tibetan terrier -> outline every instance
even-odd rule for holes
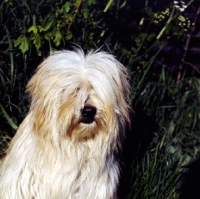
[[[125,129],[129,121],[129,95],[130,87],[128,81],[128,76],[125,68],[111,55],[104,52],[89,52],[86,56],[80,48],[75,51],[65,51],[55,52],[40,64],[36,72],[31,79],[27,86],[27,91],[30,95],[31,103],[28,114],[20,126],[10,145],[0,171],[0,199],[117,199],[117,189],[119,178],[119,167],[116,155],[120,148]]]

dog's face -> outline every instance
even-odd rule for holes
[[[56,52],[45,60],[38,68],[35,75],[31,79],[27,87],[27,90],[30,94],[32,102],[31,103],[31,110],[35,119],[34,124],[34,128],[36,133],[41,136],[56,136],[67,137],[73,140],[82,140],[94,138],[99,133],[106,135],[120,127],[123,127],[128,119],[129,105],[128,107],[129,91],[130,90],[125,69],[113,56],[102,52],[90,53],[86,56],[81,50],[77,50],[77,52],[66,51]]]

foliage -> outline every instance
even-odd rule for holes
[[[0,53],[1,60],[0,65],[0,84],[1,88],[0,93],[2,97],[0,102],[1,106],[1,110],[5,110],[0,113],[1,120],[4,121],[1,127],[4,135],[9,135],[8,139],[14,135],[16,128],[12,128],[12,124],[16,125],[20,124],[27,111],[28,101],[26,95],[24,95],[26,83],[35,68],[48,53],[55,49],[69,48],[73,43],[80,44],[84,42],[90,47],[94,46],[92,43],[92,37],[96,35],[94,32],[98,29],[98,21],[92,18],[95,12],[98,13],[95,8],[96,6],[94,0],[83,1],[79,0],[74,0],[63,3],[63,1],[53,1],[49,0],[45,1],[39,1],[32,0],[28,1],[24,0],[6,0],[1,3],[1,13],[0,17],[1,25],[1,30],[0,34],[1,38],[0,45],[2,50]],[[89,15],[89,10],[94,10],[90,12],[90,18]],[[8,125],[4,122],[8,121]]]
[[[132,198],[178,198],[178,191],[182,178],[182,173],[185,172],[185,166],[194,158],[199,156],[200,141],[199,138],[199,124],[200,120],[199,109],[199,99],[200,95],[199,91],[199,80],[194,77],[181,80],[178,85],[175,85],[173,79],[170,79],[169,74],[166,74],[163,69],[159,76],[153,81],[143,82],[139,88],[137,86],[134,90],[135,96],[134,106],[139,107],[149,115],[154,118],[159,127],[155,133],[150,145],[142,160],[138,160],[136,159],[131,170]],[[139,147],[142,143],[138,143]],[[148,135],[148,129],[146,133]]]
[[[191,37],[197,25],[197,16],[192,9],[193,1],[189,1],[187,5],[183,2],[177,2],[163,6],[148,4],[148,0],[138,9],[136,0],[134,5],[129,1],[117,1],[73,0],[66,1],[58,0],[4,0],[0,6],[0,25],[1,29],[0,36],[1,57],[0,66],[0,117],[1,121],[0,138],[0,155],[2,154],[28,110],[28,100],[25,94],[25,85],[36,67],[49,52],[65,48],[69,49],[76,44],[81,46],[85,50],[101,48],[115,55],[130,71],[132,87],[132,103],[136,117],[139,112],[143,112],[151,118],[160,127],[154,131],[149,145],[145,145],[145,153],[139,157],[143,140],[138,142],[131,170],[130,189],[129,199],[152,198],[156,199],[178,198],[178,192],[182,178],[182,173],[186,171],[183,166],[187,165],[192,159],[200,156],[200,149],[199,122],[200,118],[199,109],[200,94],[199,85],[199,68],[194,66],[190,58],[186,56]],[[143,132],[148,136],[148,129]],[[145,125],[145,121],[141,120],[142,125]],[[137,131],[133,129],[133,134]]]
[[[156,146],[151,146],[151,150],[147,151],[140,165],[135,166],[132,170],[132,197],[130,197],[134,199],[139,198],[177,198],[176,187],[180,185],[180,179],[181,175],[180,171],[176,168],[180,167],[179,160],[174,152],[169,152],[169,147],[166,143],[170,138],[167,132],[163,132],[163,137],[157,135],[153,142]],[[167,156],[166,153],[170,153]],[[173,184],[176,183],[176,186]]]

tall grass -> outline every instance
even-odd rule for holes
[[[161,199],[168,198],[178,198],[178,195],[182,179],[182,174],[186,171],[185,166],[189,164],[191,160],[199,156],[199,124],[200,120],[199,109],[199,79],[194,77],[188,78],[183,78],[176,86],[172,78],[163,71],[152,83],[149,79],[141,83],[140,87],[135,86],[133,90],[134,95],[133,100],[133,106],[151,116],[159,126],[154,132],[152,140],[141,160],[137,158],[140,157],[136,155],[130,173],[132,177],[131,180],[130,199],[143,198]],[[140,151],[140,143],[138,143],[138,151]],[[145,132],[148,137],[149,130]],[[133,133],[138,130],[132,129]],[[145,121],[141,124],[145,126]]]

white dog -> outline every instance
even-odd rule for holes
[[[127,73],[125,69],[113,56],[103,52],[91,52],[85,55],[81,49],[74,51],[66,51],[56,52],[45,60],[38,68],[35,74],[31,79],[27,86],[27,91],[30,93],[31,101],[30,111],[20,126],[10,145],[7,155],[4,160],[0,172],[0,199],[117,199],[117,189],[119,178],[119,168],[118,163],[115,157],[119,149],[126,125],[129,123],[129,94],[130,88],[127,79]]]

